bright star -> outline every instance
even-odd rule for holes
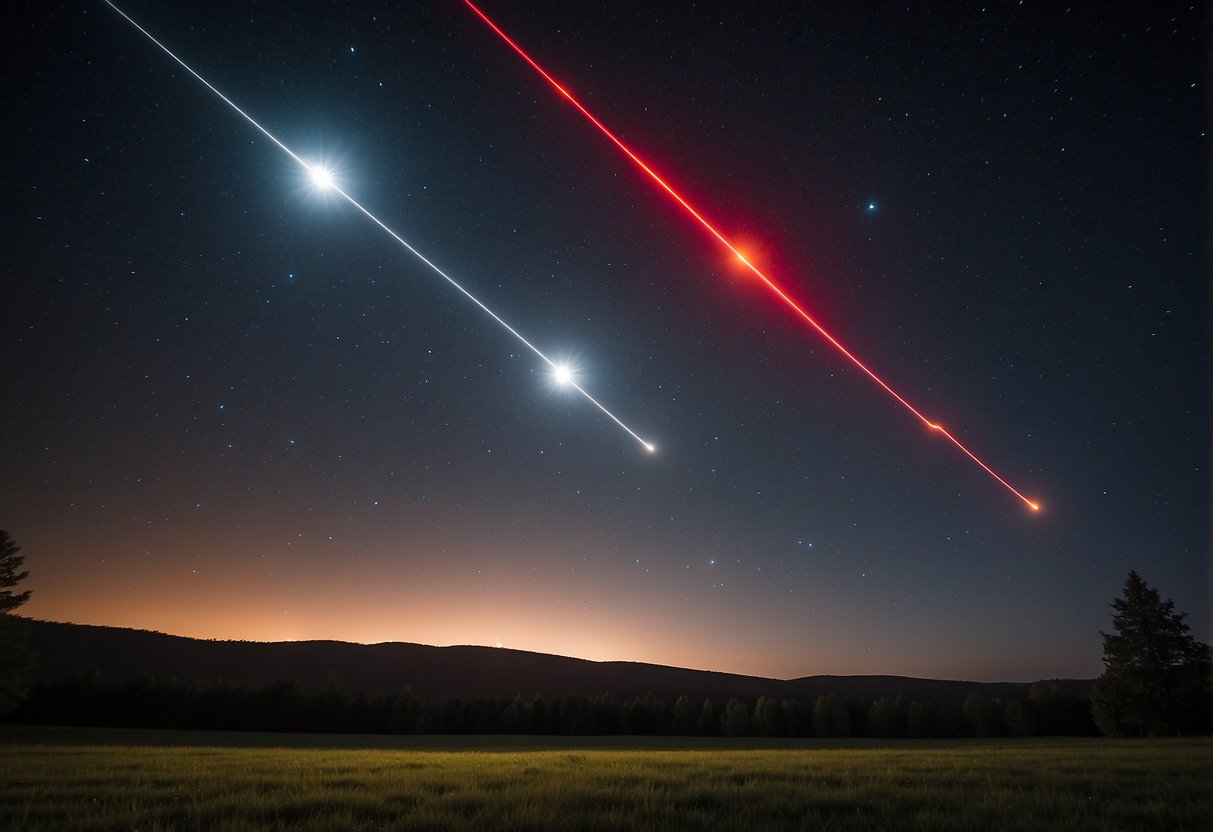
[[[573,384],[573,376],[572,369],[566,364],[559,364],[554,366],[553,371],[553,375],[556,382],[563,386]]]

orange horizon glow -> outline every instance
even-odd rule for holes
[[[75,513],[71,522],[14,529],[31,575],[22,585],[33,593],[19,613],[37,619],[147,630],[193,638],[268,641],[335,640],[367,644],[399,642],[433,645],[483,645],[597,661],[638,662],[781,679],[815,675],[882,675],[998,681],[1081,675],[1088,670],[1035,653],[1049,630],[1026,629],[1020,647],[991,652],[989,627],[957,627],[958,620],[988,608],[982,600],[960,598],[940,613],[926,596],[912,600],[871,588],[842,591],[817,579],[797,579],[772,596],[766,584],[743,579],[752,571],[740,562],[697,563],[668,558],[663,547],[590,540],[583,525],[539,524],[509,531],[512,514],[503,507],[489,511],[474,529],[463,512],[415,514],[414,520],[367,529],[359,517],[335,524],[328,519],[302,520],[292,509],[298,494],[244,515],[197,510],[190,502],[168,505],[160,523],[130,522],[131,508],[120,491],[107,508]]]
[[[1036,513],[1040,506],[1013,486],[946,429],[930,420],[840,342],[801,305],[750,260],[696,208],[664,179],[634,151],[587,109],[584,105],[556,80],[479,8],[470,0],[464,0],[465,4],[508,45],[654,182],[678,204],[774,294],[832,346],[928,428],[940,433],[990,476]]]
[[[172,596],[154,583],[132,586],[127,593],[97,595],[95,584],[66,585],[58,580],[54,597],[44,581],[32,582],[36,594],[20,613],[35,619],[151,631],[200,640],[275,642],[339,641],[357,644],[408,643],[435,646],[482,646],[602,662],[632,662],[777,679],[822,675],[898,675],[910,677],[1002,681],[1074,674],[1064,668],[1010,671],[983,641],[954,649],[945,656],[923,657],[892,640],[869,652],[848,647],[828,628],[815,634],[786,632],[771,619],[763,625],[769,639],[756,641],[751,630],[712,630],[708,622],[717,612],[706,607],[696,611],[655,609],[652,597],[639,597],[625,604],[593,603],[588,610],[569,585],[547,596],[495,580],[459,592],[451,589],[458,581],[433,582],[396,597],[378,587],[329,598],[325,588],[300,587],[286,598],[258,599],[265,587],[212,587],[224,601],[218,607],[211,592]],[[846,610],[830,612],[831,619],[840,620]],[[918,631],[918,638],[931,638],[929,629]],[[537,603],[540,598],[555,596],[562,600]]]
[[[662,609],[656,591],[602,592],[599,577],[559,577],[555,587],[541,588],[501,571],[447,576],[423,570],[404,582],[388,574],[343,578],[316,585],[297,577],[267,580],[241,567],[239,557],[191,583],[183,582],[180,568],[155,565],[133,580],[107,568],[86,574],[43,562],[28,582],[34,594],[20,614],[36,619],[151,631],[194,639],[270,642],[341,641],[359,644],[398,642],[438,646],[486,646],[602,662],[633,662],[788,680],[811,675],[902,675],[916,677],[1003,680],[1007,674],[983,666],[990,660],[981,644],[926,661],[891,642],[871,652],[849,649],[826,628],[812,636],[787,623],[786,611],[770,606],[755,610],[751,620],[760,621],[769,638],[756,642],[750,629],[718,628],[720,611],[710,602]],[[822,613],[839,621],[847,611],[826,606]]]
[[[952,667],[915,665],[887,659],[877,666],[871,656],[827,654],[798,666],[782,663],[772,668],[773,655],[754,656],[739,648],[730,651],[722,662],[709,661],[702,652],[683,649],[641,650],[625,653],[604,643],[599,650],[584,641],[556,638],[549,631],[533,641],[514,642],[509,640],[488,642],[471,639],[437,639],[413,636],[360,634],[357,629],[348,633],[329,631],[300,631],[293,635],[249,632],[241,622],[200,628],[196,624],[176,626],[159,621],[146,621],[139,614],[119,619],[104,616],[94,620],[78,620],[22,609],[24,617],[59,623],[137,630],[196,640],[268,643],[303,643],[311,641],[331,641],[368,646],[396,643],[413,644],[435,648],[458,647],[477,647],[517,651],[599,663],[629,663],[653,665],[687,670],[785,680],[816,676],[901,676],[909,678],[948,679],[979,682],[1033,681],[1038,678],[1075,676],[1076,671],[1062,669],[1033,672],[1008,673],[991,666],[982,667],[990,658],[975,655],[958,657],[963,663]],[[1096,671],[1077,671],[1078,676]]]

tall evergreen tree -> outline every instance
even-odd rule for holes
[[[36,653],[29,647],[27,628],[24,621],[15,615],[14,611],[28,600],[31,591],[14,592],[13,588],[28,576],[28,571],[22,571],[24,557],[19,554],[20,548],[6,531],[0,530],[0,714],[7,713],[15,708],[28,692],[36,666]]]
[[[30,591],[15,593],[10,589],[29,576],[27,571],[20,571],[25,558],[19,554],[20,548],[6,531],[0,530],[0,613],[10,613],[27,601],[30,596]]]
[[[1102,633],[1105,670],[1092,689],[1092,714],[1099,729],[1112,736],[1148,736],[1208,733],[1213,725],[1213,688],[1209,645],[1193,639],[1183,613],[1175,611],[1173,600],[1164,600],[1135,572],[1130,572],[1121,597],[1112,601],[1114,633]]]

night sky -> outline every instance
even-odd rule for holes
[[[1036,514],[875,386],[767,292],[458,0],[403,2],[127,2],[122,8],[301,156],[330,164],[347,191],[548,354],[574,365],[579,383],[660,450],[651,456],[501,328],[347,203],[310,187],[305,171],[102,2],[17,2],[3,11],[5,144],[0,352],[0,523],[24,549],[33,617],[218,638],[489,644],[596,659],[626,659],[780,677],[854,672],[1009,681],[1100,673],[1100,631],[1130,568],[1176,602],[1203,640],[1210,635],[1207,25],[1201,5],[1024,2],[902,10],[862,3],[486,0],[482,8],[894,387],[1044,508]]]

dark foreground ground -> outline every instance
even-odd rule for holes
[[[106,730],[0,728],[0,829],[9,830],[497,830],[877,830],[1209,830],[1213,825],[1213,740],[1132,740],[915,741],[703,740],[677,738],[427,737],[245,734]]]

